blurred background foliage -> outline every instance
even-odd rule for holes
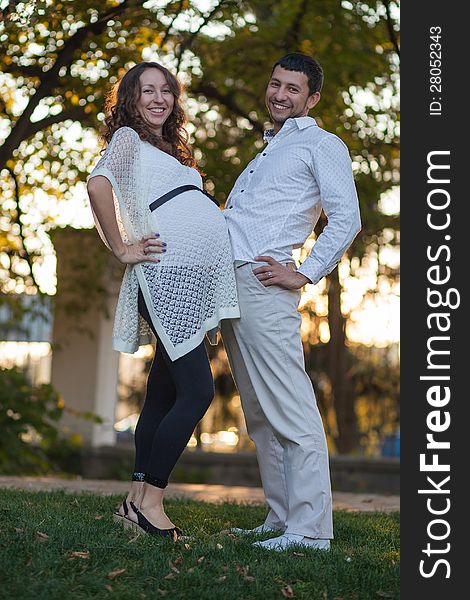
[[[10,304],[17,294],[35,294],[38,298],[55,291],[45,275],[54,255],[49,232],[57,226],[82,226],[76,197],[86,206],[84,182],[98,156],[97,134],[102,121],[104,95],[127,67],[141,60],[159,60],[179,76],[186,86],[190,133],[197,158],[206,175],[205,184],[223,203],[237,176],[262,145],[262,133],[268,118],[264,105],[264,92],[273,62],[287,52],[299,50],[316,55],[325,70],[325,83],[320,104],[313,114],[321,126],[339,135],[350,148],[364,227],[339,267],[317,289],[315,298],[302,305],[307,368],[314,381],[333,450],[353,453],[398,426],[397,350],[385,342],[379,349],[350,340],[351,308],[344,299],[347,282],[354,278],[367,280],[360,299],[363,304],[381,294],[398,294],[399,217],[396,202],[391,202],[399,185],[399,133],[398,78],[399,58],[398,3],[389,1],[285,0],[122,0],[79,0],[15,2],[0,1],[0,55],[3,68],[0,77],[0,163],[1,185],[0,242],[1,302]],[[219,403],[234,393],[223,353],[213,370],[221,390]],[[227,420],[228,405],[218,411]],[[321,219],[316,236],[325,223]]]
[[[0,473],[8,475],[29,474],[44,474],[56,471],[60,473],[78,471],[82,441],[79,436],[70,433],[65,438],[58,423],[65,411],[70,410],[64,404],[63,400],[50,384],[32,385],[26,373],[16,368],[0,369],[0,426],[2,434],[0,438]],[[74,411],[75,415],[96,423],[101,423],[101,419],[94,414]]]

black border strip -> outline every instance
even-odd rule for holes
[[[463,550],[470,528],[462,507],[467,504],[469,448],[468,421],[464,412],[468,404],[468,391],[463,385],[463,375],[467,360],[466,342],[470,331],[465,313],[466,298],[464,293],[468,251],[466,242],[470,235],[466,217],[469,193],[466,179],[468,131],[467,113],[468,65],[468,5],[430,0],[426,2],[405,2],[401,11],[402,30],[401,101],[402,105],[401,200],[402,328],[401,457],[402,477],[401,496],[402,552],[401,573],[402,599],[423,598],[427,600],[466,597],[469,593],[465,576],[468,551]],[[427,447],[431,439],[443,442],[440,448]]]

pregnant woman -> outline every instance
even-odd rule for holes
[[[114,517],[126,525],[137,526],[151,534],[176,539],[181,532],[164,512],[163,497],[171,471],[213,398],[213,380],[204,343],[205,333],[213,343],[221,319],[236,318],[239,313],[230,243],[223,215],[209,195],[202,191],[202,181],[188,144],[179,82],[166,68],[155,62],[143,62],[131,68],[114,88],[107,102],[104,137],[107,148],[88,180],[88,191],[97,229],[106,245],[126,267],[115,315],[113,347],[120,352],[135,353],[151,329],[157,340],[157,348],[148,378],[145,402],[135,432],[135,464],[130,492]]]

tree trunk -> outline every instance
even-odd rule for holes
[[[202,442],[201,438],[202,430],[202,425],[200,421],[196,426],[195,430],[194,431],[194,435],[196,439],[196,446],[200,451],[202,448]]]
[[[328,277],[328,314],[330,334],[330,340],[328,346],[328,373],[332,387],[333,403],[335,409],[338,433],[335,441],[338,452],[342,454],[347,454],[356,450],[359,445],[359,433],[357,417],[355,411],[355,400],[347,374],[347,354],[345,328],[346,322],[341,311],[341,287],[338,274],[338,267]]]

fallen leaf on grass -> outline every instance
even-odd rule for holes
[[[191,567],[187,569],[187,573],[193,573],[195,570],[195,568],[193,567]]]
[[[391,598],[393,598],[393,594],[389,592],[383,591],[382,592],[381,590],[376,592],[376,595],[380,597]]]
[[[114,580],[114,579],[122,574],[127,571],[127,568],[119,568],[121,569],[116,569],[112,571],[111,571],[105,576],[109,579]]]
[[[293,555],[296,556],[304,557],[305,555],[304,553],[294,552],[293,551]]]
[[[20,533],[24,532],[24,529],[16,527],[14,529],[16,533]]]
[[[69,554],[69,560],[75,558],[89,559],[90,558],[90,554],[89,551],[71,551]]]
[[[175,579],[176,577],[176,575],[172,572],[168,573],[164,578],[166,580]]]
[[[284,597],[287,598],[293,598],[294,596],[294,592],[291,586],[287,584],[282,589],[281,587],[281,592]]]
[[[197,563],[200,564],[206,559],[204,558],[206,557],[202,556],[197,559]]]
[[[113,589],[111,585],[106,585],[104,586],[107,591],[109,592],[113,592]]]
[[[216,546],[217,549],[219,550],[223,549],[223,545],[219,543],[217,543]]]
[[[96,520],[100,520],[104,518],[103,517],[102,515],[95,515],[94,519]]]
[[[191,548],[189,544],[187,543],[185,543],[184,546],[185,549],[188,550]]]
[[[49,538],[49,536],[45,533],[38,531],[36,533],[36,540],[39,542],[43,542],[48,540]]]
[[[242,576],[244,580],[250,582],[255,581],[255,577],[248,575],[249,568],[248,567],[244,567],[240,565],[237,565],[236,568],[237,573],[238,573]]]
[[[238,536],[230,531],[230,529],[224,529],[219,532],[221,536],[222,535],[227,536],[233,538],[233,539],[238,538]]]
[[[87,549],[86,551],[74,551],[70,553],[70,556],[84,559],[89,559],[90,557],[90,553]]]
[[[178,567],[183,562],[183,558],[182,557],[178,557],[178,558],[171,562],[170,560],[170,565],[174,567]]]
[[[157,589],[157,592],[161,595],[163,596],[167,594],[168,592],[167,590],[161,589]]]
[[[221,576],[215,580],[215,581],[220,583],[226,580],[227,576],[223,575],[224,576]]]

